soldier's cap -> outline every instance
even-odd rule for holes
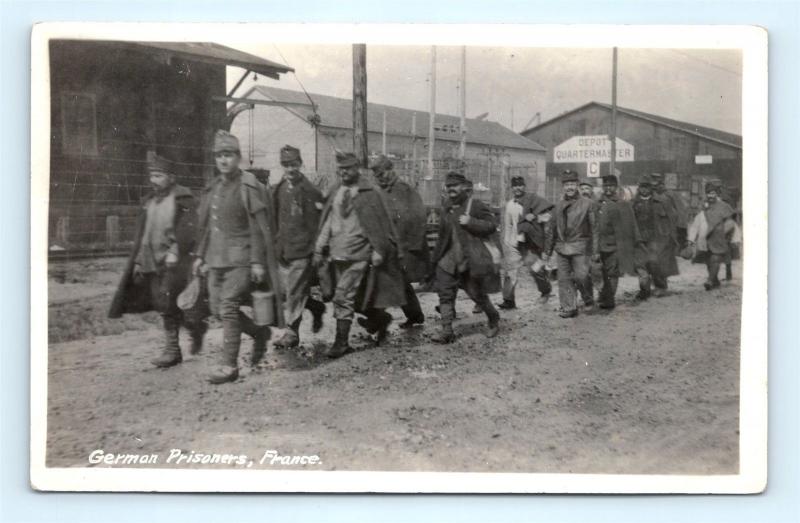
[[[653,183],[657,183],[661,181],[663,181],[664,177],[662,173],[651,173],[650,176]]]
[[[561,174],[561,180],[562,184],[570,182],[579,182],[579,177],[577,172],[569,169],[566,169]]]
[[[445,180],[445,185],[447,186],[452,185],[467,184],[471,185],[471,182],[461,173],[455,171],[451,171],[446,174]]]
[[[359,162],[354,153],[341,151],[336,151],[336,160],[338,167],[346,168],[351,167],[358,166]]]
[[[611,185],[618,186],[618,180],[616,176],[614,175],[606,175],[602,177],[602,181],[603,185]]]
[[[595,186],[593,181],[587,178],[583,178],[585,179],[581,179],[579,183],[580,186],[586,186],[593,187]]]
[[[647,174],[645,174],[640,177],[638,184],[640,186],[652,186],[653,184],[651,175]]]
[[[147,156],[147,167],[148,171],[155,171],[162,172],[168,174],[173,174],[172,170],[170,166],[170,162],[165,158],[153,152],[148,151]]]
[[[373,172],[377,173],[381,173],[389,171],[393,168],[393,163],[386,155],[382,154],[376,158],[372,161],[369,167]]]
[[[240,153],[240,147],[238,138],[232,134],[224,130],[218,130],[215,134],[214,138],[213,153],[230,152]]]
[[[512,176],[510,182],[511,186],[524,186],[526,185],[525,178],[522,176]]]
[[[282,165],[302,162],[301,154],[299,149],[287,144],[280,149],[280,162]]]

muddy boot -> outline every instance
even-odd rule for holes
[[[434,343],[445,344],[452,343],[455,339],[455,335],[452,326],[455,314],[455,308],[453,303],[444,303],[440,305],[441,316],[439,332],[433,335],[431,339]]]
[[[725,266],[725,280],[727,281],[731,281],[732,279],[732,267],[731,263],[726,263]]]
[[[161,368],[166,368],[182,363],[182,356],[179,344],[179,326],[177,321],[172,318],[163,318],[163,325],[165,336],[165,345],[161,355],[150,361],[155,366]]]
[[[299,344],[299,335],[298,335],[301,318],[299,318],[288,327],[287,328],[282,337],[274,342],[275,349],[276,348],[288,349],[297,347]]]
[[[213,370],[207,377],[208,382],[212,384],[221,384],[236,381],[238,378],[238,367],[222,365]]]
[[[559,313],[559,317],[564,319],[577,317],[578,316],[578,312],[577,308],[572,310],[561,310]]]
[[[240,312],[239,317],[242,332],[253,338],[253,345],[250,357],[250,365],[254,367],[258,365],[265,355],[267,347],[267,343],[271,336],[271,330],[269,326],[262,326],[256,325],[250,317]]]
[[[193,355],[197,355],[202,351],[204,338],[207,329],[207,325],[204,321],[201,325],[196,327],[194,326],[190,328],[190,335],[191,339],[190,354]]]
[[[379,344],[384,341],[388,333],[388,329],[393,319],[392,315],[381,309],[379,309],[374,312],[374,318],[373,322],[376,328],[376,344]]]
[[[615,308],[615,297],[618,284],[618,278],[609,277],[604,283],[598,305],[600,309],[610,310]]]
[[[220,355],[220,363],[207,377],[208,381],[213,384],[220,384],[235,381],[238,377],[238,359],[241,342],[242,325],[239,318],[223,316],[222,320],[223,332],[223,346]]]
[[[342,319],[338,319],[336,327],[336,335],[334,343],[325,353],[327,357],[332,359],[340,357],[352,350],[349,344],[349,334],[351,326],[351,320]]]
[[[475,314],[479,314],[485,311],[483,309],[479,304],[475,304],[472,310],[472,313]]]
[[[504,310],[512,310],[517,308],[516,303],[515,305],[515,300],[503,300],[502,302],[497,305],[497,308]]]
[[[312,326],[312,332],[317,333],[323,328],[323,320],[326,307],[324,303],[309,297],[306,302],[305,308],[311,311],[313,317]],[[299,332],[297,328],[294,332]]]

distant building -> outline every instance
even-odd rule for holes
[[[50,248],[54,250],[113,250],[130,243],[135,232],[134,225],[141,198],[149,189],[146,162],[148,152],[156,152],[171,161],[180,183],[195,188],[202,187],[215,169],[210,147],[215,129],[227,127],[226,102],[219,99],[226,96],[226,66],[235,66],[275,78],[293,69],[234,49],[211,43],[94,41],[88,40],[50,40],[50,113],[51,123],[50,172]]]
[[[285,144],[294,145],[301,150],[306,169],[320,177],[332,177],[336,171],[334,149],[352,150],[353,123],[351,99],[299,92],[266,86],[255,86],[241,98],[276,102],[274,106],[240,104],[232,109],[232,132],[241,138],[245,166],[251,163],[254,168],[266,169],[280,177],[279,150]],[[467,175],[490,191],[500,190],[502,172],[518,170],[528,177],[530,185],[543,184],[545,169],[545,148],[496,122],[467,118],[466,150]],[[399,160],[395,164],[407,171],[415,171],[421,178],[427,174],[426,168],[429,116],[428,112],[411,110],[382,104],[367,103],[368,148],[371,155],[382,153],[385,122],[386,153]],[[460,119],[456,116],[437,114],[434,153],[441,171],[446,170],[447,160],[457,158],[460,140]],[[429,203],[438,203],[438,187],[444,172],[437,172],[430,191],[423,191],[423,197]],[[277,181],[273,175],[272,184]]]
[[[696,207],[703,194],[705,179],[720,178],[735,201],[740,197],[742,173],[742,139],[739,135],[622,107],[617,107],[617,138],[631,146],[618,147],[616,168],[619,173],[621,185],[634,186],[642,173],[664,173],[667,186],[682,193],[687,202]],[[567,168],[575,170],[582,176],[586,176],[591,168],[598,169],[596,175],[608,174],[610,158],[601,158],[593,164],[599,158],[589,143],[594,137],[608,137],[611,125],[611,105],[591,102],[524,131],[522,135],[547,147],[547,194],[551,199],[556,198],[560,190],[557,174]]]

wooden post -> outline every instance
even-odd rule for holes
[[[384,109],[383,113],[382,132],[382,154],[386,155],[386,137],[387,129],[386,112]]]
[[[418,168],[417,161],[417,140],[416,111],[412,115],[412,164],[413,166],[412,168],[415,172]]]
[[[106,216],[106,249],[111,250],[120,245],[120,225],[119,216],[114,215]]]
[[[353,147],[354,153],[360,164],[363,168],[367,166],[368,153],[367,134],[367,84],[366,61],[366,44],[353,44],[352,48],[353,62]]]
[[[460,117],[460,132],[459,155],[459,159],[463,161],[465,159],[466,143],[467,132],[466,117],[466,46],[463,46],[461,58],[460,97],[459,111]]]
[[[433,179],[435,170],[434,166],[435,128],[436,100],[436,46],[431,46],[431,53],[430,91],[429,108],[428,156],[428,174],[427,179]]]
[[[610,175],[615,175],[616,149],[616,124],[617,102],[617,47],[613,47],[612,64],[612,102],[611,125],[610,135],[611,145],[611,153],[609,172]]]
[[[507,161],[503,161],[502,164],[500,186],[500,195],[499,204],[501,207],[508,198],[506,194],[507,187],[510,169]]]

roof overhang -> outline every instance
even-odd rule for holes
[[[174,57],[181,59],[207,63],[217,65],[233,66],[242,68],[271,78],[279,79],[279,74],[295,71],[291,67],[264,59],[254,55],[215,43],[205,42],[143,42],[115,42],[117,43],[135,47],[163,55],[167,58]]]

